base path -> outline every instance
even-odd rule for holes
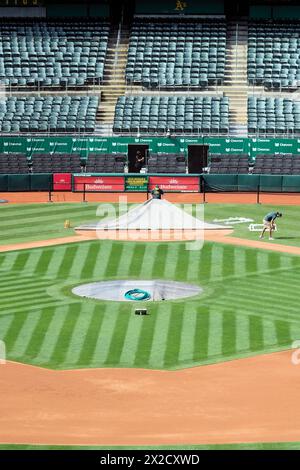
[[[299,398],[300,378],[299,367],[291,363],[292,350],[277,353],[177,371],[159,371],[135,369],[91,369],[67,371],[53,371],[15,363],[0,364],[0,443],[96,445],[133,445],[210,444],[261,442],[300,441],[300,415]]]

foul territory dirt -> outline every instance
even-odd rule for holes
[[[65,371],[53,371],[15,363],[0,364],[0,443],[99,445],[117,445],[202,444],[284,441],[300,441],[300,409],[299,405],[300,369],[291,363],[292,351],[277,353],[177,371],[159,371],[132,369],[96,369]]]

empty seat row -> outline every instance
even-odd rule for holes
[[[226,39],[226,23],[222,21],[203,20],[191,21],[182,20],[179,22],[167,20],[145,20],[139,19],[134,22],[131,31],[128,53],[128,59],[126,69],[126,79],[128,83],[139,84],[145,87],[154,88],[160,87],[164,88],[173,87],[192,87],[201,88],[213,84],[222,83],[224,78]]]
[[[25,97],[11,97],[0,99],[0,132],[5,133],[40,132],[93,132],[95,128],[96,115],[99,103],[99,96],[84,96],[44,97],[46,96],[36,97],[27,96]]]
[[[256,157],[253,170],[253,174],[281,174],[285,175],[294,174],[300,174],[300,155],[281,155],[267,154],[263,155],[259,153]]]
[[[205,133],[218,134],[227,134],[229,130],[229,102],[227,97],[193,96],[145,96],[123,96],[118,99],[115,110],[114,123],[113,128],[114,132],[119,134],[140,132],[145,133],[163,134],[169,131],[178,134],[188,133],[193,134]]]
[[[259,85],[263,85],[267,89],[294,89],[298,87],[300,83],[300,26],[299,22],[292,22],[274,21],[270,22],[263,21],[259,22],[250,23],[248,30],[248,80],[250,84]]]
[[[220,155],[215,155],[211,157],[209,167],[209,172],[213,174],[248,174],[249,170],[249,163],[247,154],[234,154],[230,155],[226,154],[225,155],[219,154]]]
[[[18,21],[6,19],[0,22],[0,84],[7,86],[23,86],[27,87],[34,86],[48,87],[55,86],[81,86],[101,81],[103,77],[104,64],[107,48],[110,25],[104,22],[91,20],[81,21],[52,20],[39,19],[33,22],[29,20],[22,20]]]
[[[263,97],[248,97],[248,132],[251,134],[261,134],[270,133],[283,134],[287,133],[296,134],[300,134],[300,101],[285,98]]]

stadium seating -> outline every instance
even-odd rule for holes
[[[138,133],[165,134],[168,130],[173,133],[180,134],[186,133],[191,134],[209,133],[212,134],[227,134],[229,130],[229,102],[227,97],[193,96],[155,96],[145,95],[143,96],[123,96],[118,99],[115,110],[113,130],[116,133]]]
[[[67,86],[72,87],[82,86],[89,83],[100,83],[102,78],[109,34],[109,24],[104,22],[81,20],[45,20],[35,19],[9,20],[3,17],[0,23],[0,83],[6,86],[29,87],[34,86],[49,87],[54,86],[63,87]]]
[[[151,19],[134,20],[131,31],[126,70],[126,79],[128,83],[139,84],[145,87],[159,88],[174,87],[194,87],[201,88],[222,83],[224,78],[226,39],[226,22],[222,19],[212,19],[187,21],[182,19],[178,21]]]
[[[218,174],[248,174],[249,168],[248,155],[244,154],[234,154],[230,155],[226,154],[227,155],[218,154],[220,155],[215,155],[211,158],[209,168],[209,173]]]
[[[81,156],[78,154],[42,154],[34,153],[32,155],[30,164],[32,173],[80,173],[82,168]]]
[[[0,156],[0,174],[24,174],[29,173],[29,169],[28,162],[26,155],[21,153],[9,154],[5,154],[3,152]]]
[[[148,161],[148,173],[186,173],[186,160],[184,154],[150,154]]]
[[[248,36],[248,80],[250,84],[259,85],[263,85],[268,89],[293,89],[300,85],[300,70],[299,66],[300,62],[300,22],[260,22],[249,23]]]
[[[87,159],[85,169],[87,173],[124,173],[125,164],[127,160],[127,156],[124,154],[110,155],[112,154],[90,154]]]
[[[285,98],[263,97],[250,97],[248,100],[248,132],[252,134],[254,133],[263,134],[269,133],[270,134],[300,134],[300,101]]]
[[[99,103],[99,98],[95,96],[82,97],[74,96],[60,96],[54,97],[42,96],[40,97],[28,96],[26,97],[11,97],[0,100],[0,132],[5,133],[40,132],[93,132],[95,128],[95,122],[97,110]]]
[[[262,174],[295,175],[300,175],[300,155],[296,154],[297,155],[284,155],[264,154],[260,154],[256,156],[253,172],[255,174]]]

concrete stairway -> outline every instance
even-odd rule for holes
[[[225,73],[223,91],[225,95],[229,97],[229,111],[230,135],[247,135],[247,98],[248,94],[247,71],[247,47],[248,25],[246,18],[238,21],[233,20],[228,22],[227,35],[227,46],[225,68]]]
[[[96,119],[96,129],[98,133],[109,135],[112,133],[112,129],[115,107],[118,97],[124,94],[126,89],[125,76],[125,71],[127,60],[127,55],[129,43],[129,29],[120,25],[117,27],[112,27],[109,38],[108,47],[104,69],[104,75],[102,84],[100,88],[101,92],[101,102]]]

